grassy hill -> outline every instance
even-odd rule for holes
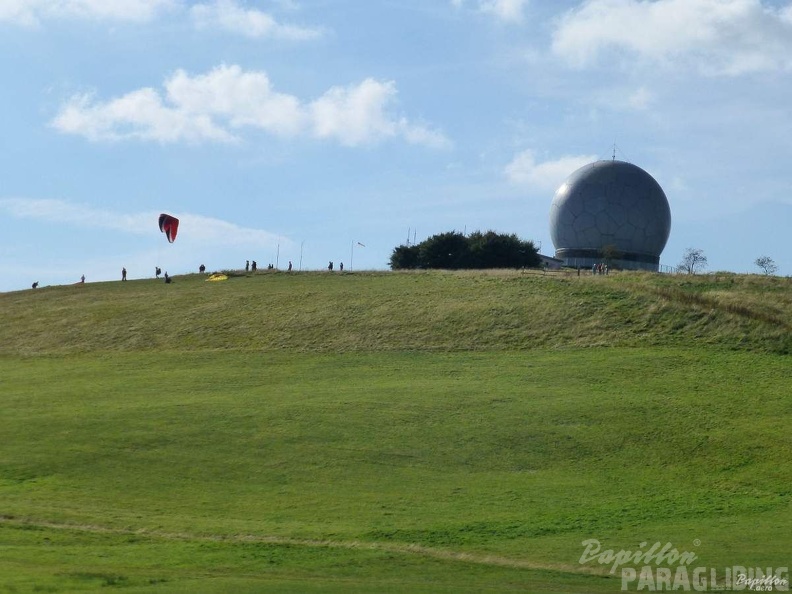
[[[621,589],[620,572],[595,561],[580,562],[584,540],[597,538],[605,549],[638,551],[641,543],[668,543],[698,556],[692,567],[783,567],[792,548],[790,412],[792,284],[788,279],[724,274],[692,277],[621,273],[603,277],[515,272],[298,274],[264,272],[212,284],[197,276],[177,277],[170,286],[155,280],[86,284],[0,294],[5,321],[0,338],[0,590],[70,592],[123,588],[123,592],[613,592]]]
[[[209,284],[199,275],[179,277],[170,285],[154,280],[63,286],[1,294],[0,301],[8,323],[0,327],[0,354],[58,354],[102,352],[235,350],[319,352],[522,350],[528,349],[609,346],[715,346],[765,352],[789,353],[792,342],[792,278],[726,275],[680,276],[629,274],[602,276],[487,271],[483,272],[362,273],[346,274],[310,273],[261,273]]]

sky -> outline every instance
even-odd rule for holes
[[[35,280],[40,286],[118,280],[125,266],[129,279],[153,277],[156,265],[173,275],[244,267],[246,259],[283,269],[322,270],[332,261],[354,270],[386,269],[394,247],[447,231],[515,233],[553,256],[548,214],[555,191],[578,166],[615,156],[647,170],[664,188],[672,213],[672,231],[660,262],[675,268],[688,248],[704,250],[708,271],[760,272],[754,260],[769,255],[784,275],[792,275],[789,233],[792,213],[792,0],[0,0],[0,291],[28,290]],[[180,218],[179,235],[171,245],[157,227],[160,212]]]

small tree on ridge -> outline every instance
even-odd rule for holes
[[[677,270],[689,274],[695,274],[705,269],[707,265],[707,258],[702,249],[694,248],[687,248],[682,260],[677,266]]]
[[[768,256],[761,256],[755,260],[755,264],[762,269],[765,275],[773,275],[778,271],[778,267],[772,258]]]

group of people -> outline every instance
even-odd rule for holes
[[[255,272],[257,269],[257,263],[255,260],[251,261],[246,260],[245,269],[246,272]],[[288,261],[288,270],[290,273],[293,269],[293,265],[292,261]],[[267,265],[267,270],[274,270],[276,266],[271,263]]]
[[[254,260],[247,260],[245,264],[245,272],[255,272],[257,269],[257,262]],[[162,270],[159,266],[155,266],[155,278],[159,279],[163,275]],[[122,267],[121,274],[121,281],[127,281],[127,271],[126,267]],[[166,271],[163,277],[166,283],[171,283],[172,279]],[[199,271],[201,274],[205,273],[206,269],[205,265],[201,264],[199,267]],[[78,284],[85,284],[85,275],[82,275],[79,280]],[[292,261],[288,261],[288,271],[293,271],[293,265]],[[39,282],[37,281],[32,284],[32,288],[35,289],[39,287]],[[332,260],[328,266],[328,270],[332,271],[334,267]],[[274,264],[269,264],[267,268],[272,271],[275,267]],[[340,263],[340,270],[343,271],[343,263]]]
[[[121,281],[127,281],[127,269],[124,267],[122,267],[121,276]],[[155,278],[159,279],[162,274],[162,270],[159,266],[155,266]],[[165,271],[164,277],[165,283],[171,283],[171,277]],[[81,282],[84,284],[85,280],[84,274],[81,279]],[[205,267],[201,265],[202,272]]]
[[[601,274],[607,275],[609,270],[607,264],[599,263],[595,263],[592,267],[592,274],[596,275],[597,274]]]
[[[159,278],[162,273],[161,267],[157,266],[155,268],[155,278]],[[164,274],[164,279],[165,283],[171,283],[171,278],[166,271]],[[124,274],[124,278],[121,280],[126,280],[125,278],[125,268],[123,272]]]

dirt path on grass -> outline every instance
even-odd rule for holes
[[[216,535],[196,534],[144,529],[116,528],[92,524],[59,523],[31,518],[22,518],[0,515],[0,526],[19,527],[32,527],[45,529],[128,536],[135,536],[174,541],[198,542],[253,543],[324,548],[337,548],[367,550],[421,556],[440,560],[519,569],[542,570],[591,575],[600,573],[586,566],[535,562],[524,559],[518,559],[496,555],[465,552],[442,549],[407,543],[388,543],[369,541],[356,541],[305,539],[278,536],[246,535]]]

